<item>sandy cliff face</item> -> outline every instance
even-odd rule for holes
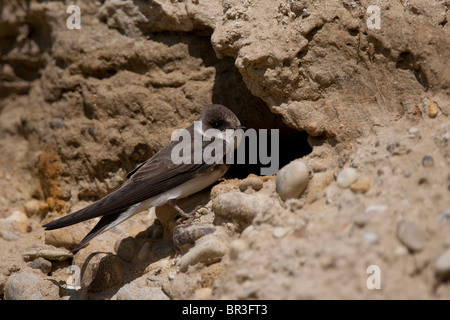
[[[450,296],[448,251],[450,170],[450,68],[450,3],[446,1],[273,1],[269,0],[251,1],[127,1],[78,1],[82,29],[69,29],[66,23],[71,14],[64,3],[55,1],[3,1],[0,5],[0,208],[0,253],[4,258],[0,264],[0,294],[6,298],[201,298],[445,298]],[[173,130],[187,126],[211,103],[221,103],[233,110],[247,128],[280,129],[280,165],[301,157],[308,170],[307,188],[298,199],[280,200],[276,177],[246,176],[260,171],[250,166],[232,169],[224,182],[184,203],[186,207],[206,204],[197,218],[182,227],[176,225],[173,212],[165,207],[143,214],[100,237],[74,257],[66,252],[93,226],[91,222],[57,232],[44,233],[41,224],[91,203],[118,187],[135,166],[157,152],[168,141]],[[83,272],[80,290],[72,290],[65,284],[50,288],[40,285],[43,278],[51,278],[65,283],[69,265],[77,265]],[[379,265],[382,275],[382,290],[369,290],[366,285],[368,266]],[[379,10],[380,28],[373,28],[367,8],[374,3]],[[37,284],[35,290],[21,290],[30,281]],[[107,251],[93,259],[88,254]]]

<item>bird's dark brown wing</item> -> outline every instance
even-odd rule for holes
[[[65,227],[71,225],[90,219],[101,216],[121,213],[131,206],[171,189],[205,172],[213,166],[205,163],[199,164],[174,164],[170,158],[170,153],[173,142],[171,142],[151,158],[144,164],[119,188],[98,201],[85,208],[42,226],[48,230]]]

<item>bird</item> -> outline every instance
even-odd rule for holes
[[[176,204],[176,200],[187,197],[208,187],[224,176],[230,166],[226,161],[218,161],[212,162],[202,158],[201,161],[186,161],[187,157],[194,158],[195,147],[200,144],[192,139],[196,136],[201,138],[200,146],[202,151],[213,143],[217,143],[230,146],[230,135],[224,134],[230,130],[237,131],[244,128],[235,114],[225,106],[218,104],[213,104],[206,107],[198,119],[183,132],[190,134],[192,140],[188,142],[193,148],[187,148],[189,154],[183,156],[184,161],[174,161],[175,148],[179,148],[180,141],[172,135],[172,140],[149,159],[139,165],[127,175],[127,180],[114,191],[88,206],[44,225],[45,231],[62,228],[95,218],[102,217],[93,228],[71,252],[75,254],[95,237],[104,232],[114,227],[138,213],[153,207],[161,206],[167,203],[174,207],[182,217],[191,217],[197,208],[187,214]],[[228,149],[224,147],[222,153],[213,155],[217,158],[225,158]],[[236,149],[239,142],[239,137],[236,141],[232,135],[232,150]],[[211,133],[215,133],[212,140]]]

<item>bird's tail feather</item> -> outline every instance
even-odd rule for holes
[[[131,217],[135,214],[141,211],[139,208],[140,203],[139,203],[132,206],[125,211],[119,214],[106,215],[101,218],[95,226],[75,248],[70,251],[74,254],[86,245],[90,241],[95,237],[121,223]]]

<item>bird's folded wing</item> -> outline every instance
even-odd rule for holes
[[[213,166],[206,164],[176,164],[163,158],[157,158],[153,157],[144,164],[119,188],[98,201],[85,208],[42,226],[48,230],[65,227],[79,222],[101,216],[120,213],[124,211],[134,204],[138,203],[171,189],[205,172]]]

